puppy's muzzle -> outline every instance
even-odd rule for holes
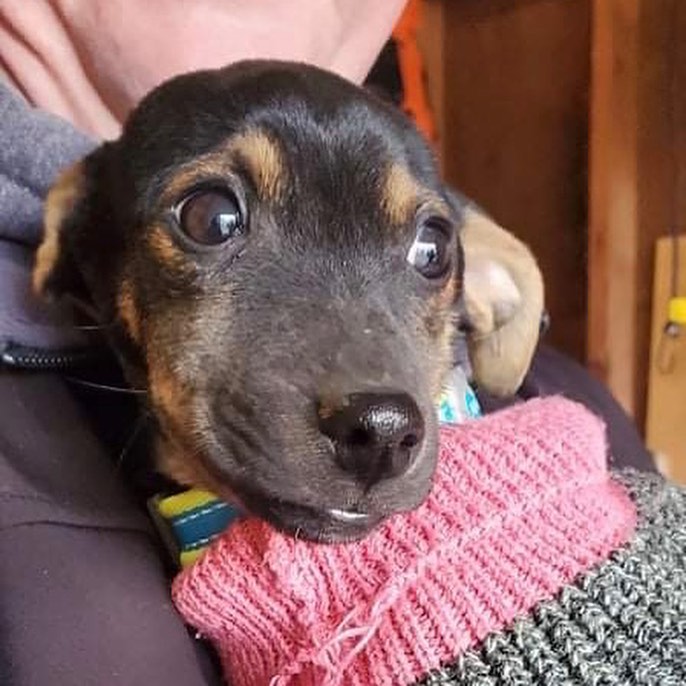
[[[408,394],[399,392],[377,393],[351,393],[344,400],[340,407],[333,411],[320,408],[319,430],[333,442],[336,463],[368,488],[383,480],[402,475],[410,469],[421,449],[425,431],[424,420],[417,404]]]

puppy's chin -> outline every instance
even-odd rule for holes
[[[321,543],[343,543],[362,539],[387,517],[383,515],[359,512],[334,508],[320,509],[287,501],[275,496],[269,496],[252,491],[248,492],[233,487],[223,480],[218,480],[206,470],[198,460],[191,468],[187,462],[179,463],[169,459],[171,453],[167,453],[167,457],[161,470],[168,478],[187,486],[207,489],[226,501],[234,504],[240,508],[265,521],[279,531],[294,538]]]
[[[421,505],[430,491],[437,459],[436,440],[429,435],[421,455],[412,470],[402,477],[381,482],[368,491],[346,484],[333,484],[315,495],[293,486],[289,488],[278,479],[280,486],[259,484],[253,479],[243,480],[219,464],[226,464],[226,455],[223,451],[216,455],[178,448],[183,438],[160,440],[158,444],[158,469],[171,479],[186,486],[206,489],[222,499],[235,505],[247,513],[266,522],[277,530],[293,538],[328,544],[351,542],[364,538],[389,517],[414,510]]]
[[[427,496],[430,489],[430,482],[423,490],[414,492],[412,497],[406,497],[402,504],[396,502],[393,508],[377,508],[361,506],[357,508],[330,507],[325,504],[314,506],[256,492],[240,494],[239,498],[243,507],[253,515],[265,521],[279,531],[295,538],[320,543],[330,544],[352,542],[364,538],[387,519],[395,515],[411,511],[419,507]]]
[[[382,515],[359,512],[351,510],[340,510],[335,508],[318,510],[310,507],[275,499],[253,496],[243,499],[248,509],[278,530],[297,539],[329,544],[350,542],[364,538],[386,518]]]

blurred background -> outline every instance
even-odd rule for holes
[[[686,480],[686,238],[682,237],[686,207],[686,8],[684,0],[411,0],[367,83],[401,105],[433,141],[447,180],[482,205],[489,214],[531,246],[544,272],[551,323],[548,342],[586,364],[612,391],[642,429],[666,472]]]

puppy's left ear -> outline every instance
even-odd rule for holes
[[[67,296],[79,300],[85,297],[84,286],[73,256],[70,244],[71,233],[80,229],[85,211],[86,186],[87,182],[85,161],[80,161],[64,170],[60,173],[48,192],[44,205],[43,222],[43,239],[37,251],[33,271],[33,287],[36,294],[45,298],[55,299]]]
[[[462,224],[460,237],[464,254],[463,305],[466,320],[463,325],[467,332],[467,344],[474,380],[478,386],[495,395],[504,396],[512,394],[519,388],[530,365],[539,340],[544,307],[544,288],[541,272],[530,250],[520,241],[489,218],[473,205],[461,204]]]
[[[54,181],[45,199],[43,211],[43,239],[36,253],[33,272],[33,289],[38,296],[48,299],[67,298],[88,309],[93,303],[93,289],[102,287],[106,273],[112,269],[116,252],[113,248],[111,231],[106,231],[104,225],[111,213],[108,206],[96,192],[98,187],[111,186],[103,177],[114,143],[106,142],[79,161],[63,170]]]

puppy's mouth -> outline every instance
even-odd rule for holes
[[[274,498],[250,495],[242,498],[243,504],[254,514],[265,520],[277,529],[295,538],[322,543],[343,543],[363,538],[384,519],[383,515],[375,514],[355,509],[327,508],[319,509]]]

